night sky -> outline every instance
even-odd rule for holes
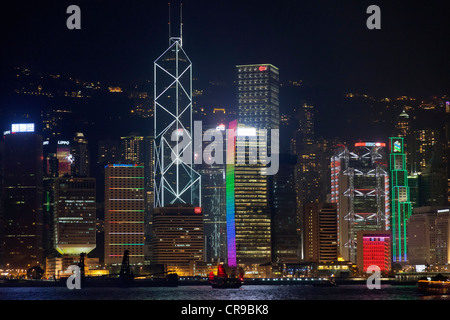
[[[449,9],[444,6],[447,1],[364,1],[360,0],[332,1],[315,0],[295,1],[245,1],[185,0],[183,4],[183,45],[193,63],[194,76],[201,81],[217,80],[232,81],[236,64],[257,63],[271,63],[279,67],[282,81],[301,79],[322,92],[365,92],[376,95],[430,95],[447,93],[450,86],[449,40],[450,36]],[[86,80],[124,83],[153,78],[153,62],[168,46],[168,1],[151,0],[26,1],[18,0],[6,5],[2,4],[1,17],[1,66],[7,67],[23,64],[46,73],[53,72],[72,75]],[[76,3],[81,9],[81,30],[67,30],[66,25],[66,7]],[[367,6],[375,4],[381,8],[381,30],[367,30]],[[176,9],[176,1],[172,1],[172,7]]]

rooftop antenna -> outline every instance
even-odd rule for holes
[[[169,37],[169,43],[170,45],[171,31],[171,17],[170,2],[168,4],[168,21]]]
[[[182,28],[183,24],[182,19],[182,1],[180,4],[180,43],[182,47]]]

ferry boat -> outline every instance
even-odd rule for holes
[[[218,269],[218,273],[216,276],[212,271],[209,275],[208,280],[211,284],[212,288],[239,288],[242,286],[243,282],[243,276],[242,272],[238,277],[233,276],[229,277],[225,270],[224,266],[219,264]]]
[[[313,282],[313,284],[312,285],[316,287],[336,287],[337,285],[337,284],[334,277],[329,277],[331,278],[326,278],[320,279],[317,281]]]
[[[419,279],[417,284],[419,292],[425,293],[428,294],[443,295],[450,294],[450,279],[440,274],[439,274],[434,277],[422,278],[424,279]]]

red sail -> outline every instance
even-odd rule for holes
[[[219,265],[218,268],[218,277],[220,277],[227,278],[228,276],[223,266],[224,265]]]
[[[210,281],[214,280],[214,274],[212,270],[209,275],[209,280],[212,280]]]

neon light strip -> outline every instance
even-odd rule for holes
[[[144,177],[108,177],[111,179],[144,179]]]
[[[145,233],[142,232],[134,232],[136,233],[130,232],[111,232],[108,234],[113,235],[140,235]]]
[[[115,223],[119,224],[126,223],[144,223],[144,221],[109,221],[109,223]]]
[[[127,246],[137,245],[141,246],[139,245],[143,245],[145,244],[131,243],[111,243],[108,245],[113,246],[118,246],[122,245]]]
[[[145,212],[145,210],[109,210],[109,212]]]
[[[109,255],[109,257],[123,257],[123,255]],[[129,255],[130,257],[134,257],[132,256],[137,257],[142,257],[145,255]]]
[[[226,210],[227,234],[228,266],[237,266],[236,249],[236,241],[235,218],[235,198],[234,194],[235,190],[235,147],[236,139],[237,119],[229,123],[227,146],[226,185]]]

